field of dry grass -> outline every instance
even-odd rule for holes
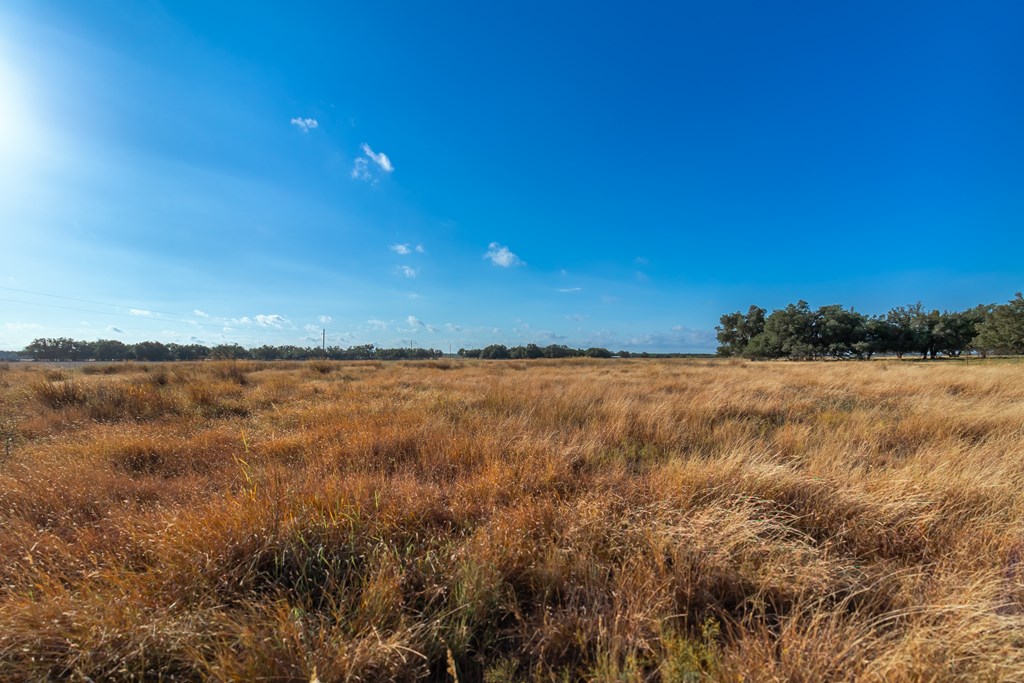
[[[311,681],[454,679],[461,681],[1022,681],[1024,673],[1024,363],[750,363],[734,361],[577,361],[121,365],[60,369],[12,364],[0,372],[0,679]]]

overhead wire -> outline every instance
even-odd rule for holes
[[[192,320],[174,320],[146,315],[138,315],[127,313],[121,313],[109,311],[104,311],[36,302],[0,297],[0,301],[23,304],[24,305],[50,308],[128,318],[138,322],[145,321],[153,321],[194,326],[222,329],[225,324],[203,323]],[[58,297],[69,299],[71,297]],[[136,309],[140,310],[150,310],[148,309]]]
[[[198,318],[203,319],[199,316],[184,314],[173,312],[159,310],[141,306],[131,306],[120,304],[115,304],[93,300],[46,293],[4,286],[0,286],[0,290],[10,291],[33,295],[99,305],[117,308],[122,308],[138,310],[193,319]]]

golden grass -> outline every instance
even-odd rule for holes
[[[1024,681],[1024,365],[977,363],[768,363],[575,359],[568,361],[391,363],[216,363],[92,366],[69,371],[12,364],[0,376],[3,436],[11,451],[0,460],[0,680],[358,680],[827,681]]]

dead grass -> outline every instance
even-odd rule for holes
[[[0,397],[9,455],[0,461],[0,680],[452,680],[673,681],[1024,681],[1024,366],[1017,364],[830,363],[580,360],[509,363],[248,363],[234,361],[53,370],[41,367],[4,369]]]

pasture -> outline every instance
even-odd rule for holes
[[[146,680],[345,681],[400,680],[517,681],[1024,681],[1024,365],[1000,363],[834,362],[805,363],[698,360],[576,360],[494,361],[116,364],[61,368],[19,363],[0,367],[0,680]]]

